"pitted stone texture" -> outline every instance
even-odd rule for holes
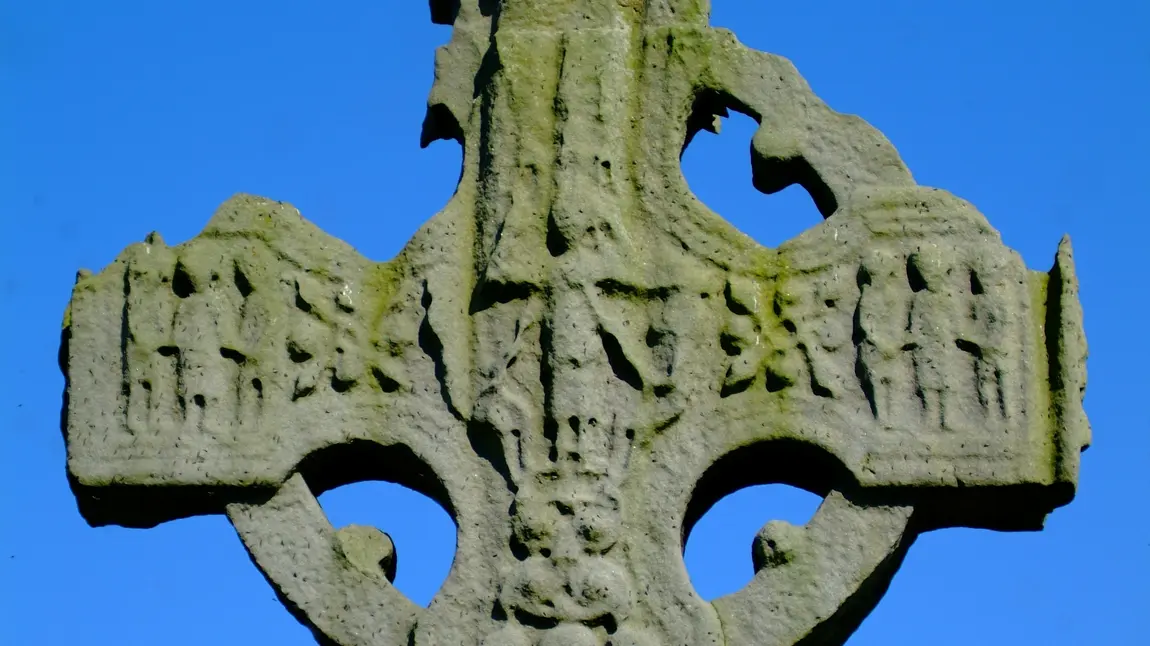
[[[917,186],[888,140],[863,121],[827,109],[786,60],[744,48],[727,32],[706,27],[706,2],[589,0],[461,2],[432,1],[433,19],[455,24],[453,41],[440,50],[422,139],[456,138],[465,148],[465,167],[456,196],[390,263],[373,264],[309,224],[290,205],[242,195],[223,205],[198,238],[173,248],[152,235],[99,274],[79,277],[65,329],[66,423],[69,475],[88,521],[140,526],[197,513],[226,513],[286,606],[326,644],[642,645],[841,644],[876,603],[918,532],[947,525],[1035,530],[1052,509],[1071,500],[1089,430],[1081,405],[1086,351],[1069,242],[1062,242],[1050,273],[1030,272],[972,205],[942,191]],[[689,193],[678,158],[691,137],[733,108],[761,122],[751,154],[756,187],[771,193],[798,182],[813,195],[826,221],[776,249],[763,248],[734,229]],[[397,481],[437,500],[457,523],[457,554],[448,578],[428,609],[417,608],[391,585],[397,556],[388,536],[371,527],[331,528],[315,497],[334,486],[365,479]],[[806,527],[768,522],[750,547],[757,575],[743,590],[708,604],[693,591],[681,559],[685,536],[713,502],[745,485],[786,482],[826,497]]]

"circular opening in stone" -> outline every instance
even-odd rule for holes
[[[708,125],[693,133],[681,156],[681,171],[690,189],[698,199],[736,228],[762,245],[774,248],[825,220],[807,189],[796,182],[767,196],[755,186],[752,160],[749,154],[752,138],[759,127],[758,122],[751,117],[729,108],[721,97],[703,96],[696,103],[691,131],[703,122],[718,124],[717,133],[712,133]],[[768,168],[759,172],[770,173]]]
[[[737,591],[753,577],[752,543],[756,534],[768,521],[783,520],[795,525],[804,525],[812,518],[824,498],[832,490],[848,491],[856,488],[853,476],[838,459],[821,447],[801,441],[788,439],[759,442],[731,451],[714,462],[697,482],[683,517],[682,546],[685,566],[698,595],[708,600]]]
[[[453,564],[458,532],[453,505],[442,482],[431,468],[407,446],[400,444],[384,446],[368,440],[356,440],[315,451],[301,462],[299,470],[336,531],[365,531],[376,536],[382,531],[390,541],[394,550],[379,550],[377,567],[413,602],[426,607],[443,584]]]
[[[699,595],[707,601],[738,591],[750,581],[754,574],[751,556],[752,541],[763,525],[772,520],[783,520],[795,525],[806,525],[824,498],[799,488],[783,484],[771,484],[746,487],[724,497],[711,507],[695,524],[686,542],[684,561],[692,584]]]
[[[380,481],[367,481],[342,486],[322,494],[318,499],[327,517],[334,527],[341,528],[354,525],[377,528],[387,534],[393,543],[396,557],[394,585],[416,604],[427,607],[445,580],[452,566],[456,545],[456,527],[452,519],[441,506],[429,497],[398,484]]]

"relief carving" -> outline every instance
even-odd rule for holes
[[[843,643],[876,602],[919,531],[950,526],[1037,530],[1048,512],[1070,501],[1089,430],[1081,405],[1085,345],[1069,243],[1063,241],[1050,273],[1028,271],[977,210],[952,195],[916,185],[888,140],[860,119],[835,113],[816,98],[787,60],[749,49],[707,23],[707,2],[618,3],[595,0],[550,3],[431,2],[433,20],[454,25],[453,41],[440,49],[422,140],[452,139],[464,146],[464,170],[454,199],[388,263],[372,263],[308,223],[289,205],[241,194],[222,206],[198,238],[173,248],[151,235],[99,274],[79,277],[65,330],[62,366],[68,381],[65,427],[73,489],[89,523],[140,526],[200,513],[227,513],[256,563],[293,613],[327,645],[414,644],[638,646]],[[769,193],[800,183],[828,219],[776,249],[763,248],[733,229],[689,193],[678,166],[685,141],[730,109],[749,114],[762,125],[751,145],[755,186]],[[395,481],[430,496],[456,520],[458,548],[450,575],[428,609],[417,607],[391,585],[400,555],[381,527],[332,527],[315,498],[332,487],[366,478]],[[825,498],[806,526],[768,522],[749,547],[756,577],[742,591],[707,603],[694,592],[681,561],[686,535],[708,506],[745,485],[784,481]]]

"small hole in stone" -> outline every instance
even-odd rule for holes
[[[242,365],[246,362],[247,358],[243,353],[233,349],[224,347],[221,347],[219,351],[221,356],[232,361],[238,365]]]
[[[247,277],[237,265],[234,269],[233,279],[237,289],[243,298],[247,298],[253,291],[253,287]]]
[[[330,382],[333,390],[338,393],[343,393],[347,392],[356,385],[357,381],[354,379],[342,379],[333,373]]]
[[[569,245],[565,237],[559,229],[554,217],[554,213],[549,213],[547,222],[546,245],[550,254],[554,257],[559,257],[568,251]]]
[[[196,292],[195,286],[185,266],[181,263],[177,263],[174,272],[171,286],[174,294],[182,299],[187,298]]]
[[[548,444],[548,460],[555,463],[558,459],[557,441],[558,437],[558,425],[557,421],[550,419],[546,419],[543,425],[543,435]]]
[[[514,557],[520,562],[525,561],[530,557],[530,552],[518,537],[512,536],[509,542],[509,547]]]
[[[661,343],[666,334],[665,332],[658,330],[653,327],[649,327],[645,339],[646,345],[651,348],[655,347]]]
[[[298,280],[295,284],[295,306],[300,310],[306,313],[310,313],[312,310],[312,305],[304,299],[303,295],[302,295],[300,286]]]
[[[740,355],[742,352],[738,338],[728,333],[724,333],[720,335],[720,346],[726,355],[732,357]]]
[[[916,255],[912,255],[907,259],[906,268],[906,272],[909,285],[914,292],[919,292],[925,290],[927,286],[926,280],[921,271],[918,265],[920,259]]]
[[[386,393],[391,393],[396,392],[399,388],[399,383],[394,379],[388,376],[377,367],[373,367],[371,371],[374,378],[382,391]]]
[[[611,635],[617,632],[618,628],[617,620],[613,614],[608,614],[603,617],[601,624],[607,633]],[[607,641],[608,646],[612,643]]]
[[[299,345],[294,341],[290,341],[287,346],[287,350],[290,360],[294,363],[303,363],[311,359],[313,355]]]
[[[196,394],[193,398],[193,402],[197,407],[202,408],[206,407],[206,402],[205,397],[201,394]]]
[[[496,601],[493,606],[491,615],[492,619],[498,622],[505,622],[508,618],[506,611],[500,602]]]
[[[984,287],[976,272],[971,271],[969,276],[970,280],[970,290],[972,295],[982,295],[985,291]]]
[[[767,370],[766,372],[765,387],[768,392],[778,392],[794,384],[791,380],[783,376],[772,370]]]

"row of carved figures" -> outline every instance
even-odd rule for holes
[[[842,268],[792,275],[775,284],[773,295],[759,300],[760,285],[729,283],[727,293],[729,320],[723,339],[731,359],[724,394],[740,393],[761,380],[767,389],[775,392],[801,386],[816,396],[840,401],[863,396],[874,418],[883,426],[907,425],[959,429],[1007,418],[1021,411],[1021,377],[1013,373],[1023,349],[1025,329],[1019,322],[1020,284],[1002,264],[962,261],[958,254],[934,248],[907,255],[884,250],[873,250],[853,272]],[[753,305],[760,300],[768,301],[770,311]]]

